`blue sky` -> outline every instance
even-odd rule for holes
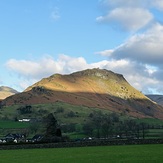
[[[133,86],[144,93],[152,93],[163,94],[163,68],[162,64],[163,60],[163,1],[161,0],[133,0],[44,0],[0,0],[0,71],[0,86],[3,85],[22,91],[29,86],[43,78],[56,73],[66,74],[85,69],[98,67],[107,69],[119,73],[123,74],[127,81]]]

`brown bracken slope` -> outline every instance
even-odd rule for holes
[[[148,117],[163,119],[163,107],[158,105],[140,92],[131,86],[125,79],[122,75],[103,69],[87,69],[87,70],[76,72],[68,75],[64,75],[56,74],[42,80],[29,87],[23,92],[9,97],[2,101],[1,104],[6,106],[8,105],[21,104],[19,105],[25,104],[29,104],[52,103],[60,101],[71,104],[81,106],[85,106],[103,109],[107,109],[108,110],[126,114],[132,116],[141,118]]]

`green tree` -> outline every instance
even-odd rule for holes
[[[56,131],[58,127],[57,121],[53,114],[51,113],[46,116],[48,117],[45,117],[44,122],[45,120],[46,134],[44,135],[49,136],[56,136]]]
[[[58,124],[56,119],[52,113],[51,113],[47,115],[48,116],[44,118],[45,128],[45,139],[44,137],[43,141],[50,142],[57,142],[62,141],[62,135],[61,130]]]
[[[83,131],[86,135],[91,136],[93,136],[94,126],[92,123],[93,122],[88,122],[84,124],[83,127]]]
[[[107,138],[110,136],[108,135],[113,135],[114,125],[113,119],[112,119],[111,115],[108,115],[107,114],[103,115],[103,116],[101,124],[102,133],[103,137]]]

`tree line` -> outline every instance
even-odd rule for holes
[[[84,134],[90,137],[103,138],[125,138],[130,139],[128,138],[133,138],[137,139],[142,138],[143,138],[143,140],[148,132],[149,127],[150,128],[149,124],[142,122],[141,123],[136,120],[137,119],[125,118],[121,118],[121,117],[119,114],[115,113],[106,114],[101,112],[102,111],[96,111],[98,112],[93,112],[88,115],[88,119],[83,125],[79,124],[70,124],[64,125],[61,127],[63,130],[63,132],[79,132]]]

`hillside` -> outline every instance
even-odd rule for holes
[[[163,119],[163,108],[152,101],[150,99],[134,88],[128,83],[122,75],[103,69],[88,69],[83,71],[77,72],[67,75],[55,74],[47,78],[45,78],[31,86],[27,88],[24,92],[11,96],[7,98],[1,102],[1,106],[20,105],[24,105],[41,104],[61,102],[68,103],[72,105],[81,106],[86,106],[92,108],[98,108],[117,112],[140,118],[147,117],[152,117],[156,118]]]
[[[152,100],[159,104],[160,105],[162,105],[163,107],[163,95],[147,95],[147,97],[148,97]]]
[[[5,99],[5,98],[15,94],[18,93],[17,91],[9,87],[4,86],[0,86],[0,100]]]

